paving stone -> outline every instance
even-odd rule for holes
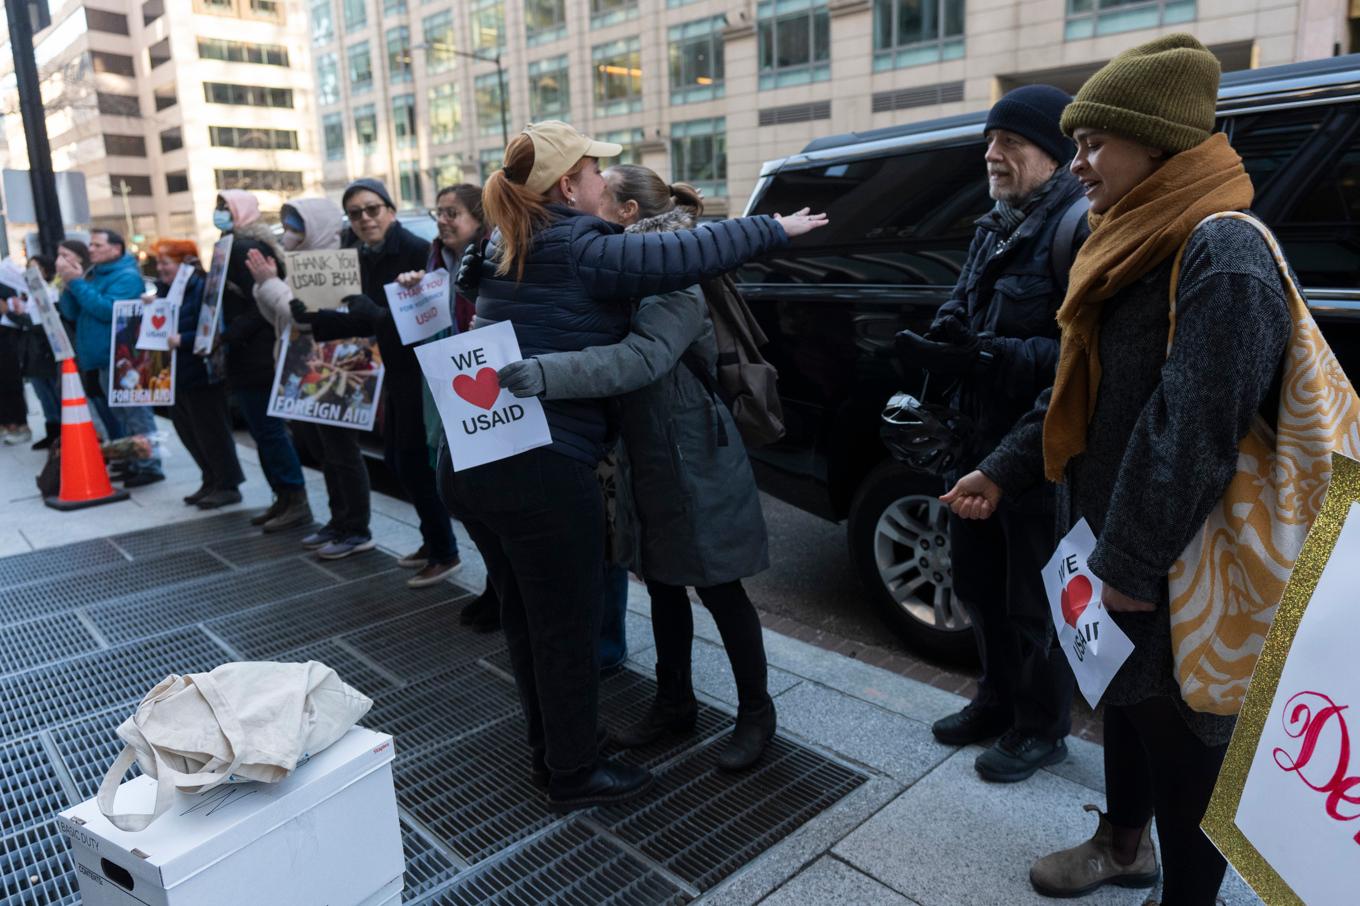
[[[833,858],[824,857],[810,866],[761,902],[761,906],[804,906],[815,903],[845,903],[857,906],[911,906],[911,901],[850,866]]]
[[[950,756],[955,749],[937,742],[926,725],[812,683],[802,683],[776,698],[778,719],[781,729],[891,776],[907,786],[914,783]]]
[[[692,650],[692,663],[693,685],[696,690],[733,706],[738,705],[736,688],[727,654],[721,646],[696,638]],[[772,668],[768,673],[768,688],[772,696],[778,695],[801,682],[799,678],[780,670]],[[631,656],[645,675],[653,675],[656,659],[656,650],[652,647]]]
[[[1065,740],[1069,751],[1067,761],[1044,769],[1054,774],[1082,785],[1103,796],[1104,789],[1104,757],[1103,746],[1093,742],[1070,736]]]

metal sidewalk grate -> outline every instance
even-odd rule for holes
[[[439,837],[457,855],[474,863],[551,824],[555,817],[547,809],[540,791],[529,782],[530,754],[521,720],[498,722],[451,745],[397,766],[395,774],[398,800],[407,811]]]
[[[325,589],[289,601],[212,621],[210,627],[246,657],[264,659],[339,634],[403,615],[411,611],[454,600],[460,590],[445,584],[418,589],[407,588],[404,584],[395,590],[390,577],[382,575]]]
[[[69,805],[63,790],[60,779],[40,741],[36,739],[28,739],[0,747],[0,837],[49,821],[55,813]]]
[[[394,557],[376,549],[359,553],[337,560],[315,561],[318,566],[344,580],[351,580],[365,578],[382,573],[400,570]],[[415,571],[402,570],[400,581],[403,588],[407,578],[414,575]]]
[[[243,509],[178,523],[171,526],[151,528],[115,535],[108,539],[132,557],[139,560],[148,559],[170,551],[200,546],[243,534],[261,534],[261,528],[249,524],[255,510]]]
[[[573,822],[550,831],[502,860],[471,871],[431,900],[441,906],[624,906],[646,906],[687,903],[688,897],[641,861],[588,828]]]
[[[74,865],[69,856],[67,842],[53,821],[0,838],[0,898],[0,902],[28,906],[73,906],[80,902]]]
[[[416,900],[453,878],[459,870],[458,866],[443,852],[426,839],[424,835],[402,820],[401,833],[405,864],[403,899],[407,903]]]
[[[461,664],[467,664],[504,648],[504,638],[500,632],[479,633],[457,623],[461,602],[426,609],[377,626],[352,632],[346,636],[346,641],[387,670],[409,682],[440,672]],[[471,594],[459,586],[448,586],[465,597]]]
[[[447,745],[492,723],[520,715],[521,710],[515,689],[474,664],[434,676],[385,695],[362,721],[364,725],[395,736],[398,759],[411,760],[430,747]]]
[[[230,659],[226,652],[197,629],[179,629],[158,637],[64,661],[0,679],[0,738],[14,737],[102,711],[120,704],[133,704],[170,673],[205,672]]]
[[[611,730],[625,727],[643,719],[656,695],[656,682],[631,669],[626,669],[600,683],[600,718]],[[695,732],[682,737],[668,736],[642,747],[624,751],[612,746],[607,747],[606,753],[625,762],[650,769],[671,760],[719,731],[733,726],[732,716],[703,702],[699,704]]]
[[[14,623],[37,616],[65,611],[197,577],[226,572],[229,567],[203,550],[188,550],[146,561],[127,562],[0,591],[0,623]]]
[[[301,539],[314,532],[317,526],[313,525],[270,534],[259,533],[205,544],[206,549],[240,568],[248,568],[269,561],[303,556],[309,554],[301,545]]]
[[[47,579],[109,564],[127,562],[125,557],[105,539],[95,539],[14,555],[0,559],[0,589],[43,579]]]
[[[9,626],[0,631],[0,674],[16,672],[100,649],[100,645],[87,629],[76,613],[65,613],[42,617]]]
[[[103,776],[123,747],[123,741],[116,736],[116,728],[132,713],[132,706],[112,710],[48,731],[81,800],[92,798],[96,793]],[[134,763],[128,775],[133,778],[142,772]]]
[[[336,584],[336,580],[306,562],[273,562],[241,573],[218,574],[189,582],[152,590],[140,595],[90,607],[86,611],[101,632],[114,644],[158,634],[168,630],[232,614]]]
[[[757,767],[738,775],[723,774],[714,767],[717,745],[708,747],[671,766],[658,775],[655,792],[643,805],[602,809],[600,819],[611,831],[703,891],[709,888],[858,787],[867,777],[783,739],[775,738]]]
[[[370,698],[376,698],[396,688],[396,684],[375,670],[367,663],[334,640],[328,639],[280,654],[274,659],[285,662],[304,662],[314,660],[334,669],[343,681]]]

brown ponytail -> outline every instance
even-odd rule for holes
[[[702,214],[704,205],[699,190],[687,183],[677,182],[668,186],[676,206],[689,209],[696,219]]]
[[[669,212],[677,207],[688,209],[696,219],[702,213],[703,203],[697,189],[685,183],[668,184],[652,170],[644,166],[623,164],[609,168],[608,173],[610,189],[619,204],[633,200],[638,204],[640,220]]]
[[[506,149],[503,168],[492,173],[483,186],[482,202],[487,224],[500,231],[500,241],[496,251],[497,275],[504,276],[514,269],[516,281],[522,279],[534,233],[550,219],[544,198],[526,188],[524,184],[533,168],[534,152],[532,139],[526,133],[513,138]]]

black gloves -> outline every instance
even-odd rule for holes
[[[949,377],[978,376],[990,369],[994,356],[995,337],[988,334],[975,334],[955,318],[938,321],[924,337],[909,331],[900,331],[895,338],[895,347],[904,364],[910,367],[921,368],[935,375]]]
[[[294,322],[301,324],[310,324],[314,322],[316,318],[317,312],[309,311],[303,303],[295,298],[290,301],[289,306],[291,315]]]
[[[476,298],[481,276],[483,257],[480,244],[472,241],[465,249],[455,279],[455,285],[459,292],[469,298]]]
[[[359,294],[347,296],[341,302],[351,315],[370,320],[376,320],[382,315],[384,308],[375,303],[365,295]]]

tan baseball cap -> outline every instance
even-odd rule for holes
[[[551,120],[526,126],[524,132],[533,142],[534,162],[531,172],[525,182],[525,187],[536,194],[545,194],[563,175],[567,173],[584,157],[609,158],[620,155],[623,147],[619,144],[595,141],[584,135],[566,122]]]

